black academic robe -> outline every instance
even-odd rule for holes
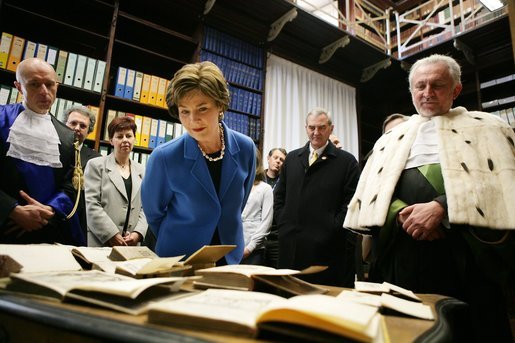
[[[371,281],[379,282],[386,281],[411,290],[417,293],[429,293],[447,295],[457,298],[469,304],[468,317],[462,319],[470,328],[466,330],[464,341],[484,342],[488,341],[503,342],[511,342],[511,337],[502,288],[478,263],[479,257],[484,258],[489,256],[479,256],[466,241],[471,229],[484,234],[503,234],[494,230],[475,228],[465,225],[452,225],[448,228],[440,226],[445,238],[431,241],[416,240],[406,233],[398,224],[394,223],[391,227],[384,227],[374,232],[376,252],[369,276]],[[403,171],[396,187],[393,198],[401,200],[408,205],[436,200],[446,207],[445,194],[439,194],[416,167]],[[486,266],[493,272],[502,269],[501,266]]]

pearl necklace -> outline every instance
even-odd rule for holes
[[[219,124],[220,130],[220,136],[222,148],[221,149],[220,156],[213,158],[203,151],[200,145],[199,143],[198,146],[202,154],[208,161],[213,162],[223,159],[225,150],[225,145],[223,128],[221,123]]]

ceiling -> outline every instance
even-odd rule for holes
[[[202,19],[205,23],[223,31],[229,32],[237,37],[263,47],[268,51],[291,61],[322,73],[356,87],[361,85],[361,78],[365,69],[388,58],[385,52],[363,40],[347,33],[343,30],[310,14],[315,9],[332,3],[336,0],[297,0],[293,1],[277,0],[248,0],[244,1],[224,0],[215,0],[212,8]],[[489,25],[478,30],[464,34],[460,39],[467,36],[466,42],[482,60],[492,63],[496,61],[509,59],[513,62],[513,55],[507,47],[511,46],[509,23],[505,21],[500,25]],[[426,1],[418,0],[369,0],[383,7],[392,6],[399,10],[405,10]],[[291,10],[297,10],[296,18],[285,23],[276,38],[268,39],[271,28],[280,18]],[[323,49],[347,36],[350,42],[343,48],[338,48],[327,62],[319,63]],[[454,51],[453,40],[451,39],[438,45],[443,52]],[[314,6],[310,11],[305,9],[308,2]],[[417,59],[423,53],[417,53]],[[408,63],[412,58],[407,58]]]
[[[352,85],[358,85],[364,68],[383,60],[385,56],[384,52],[362,40],[348,34],[344,31],[335,26],[323,21],[288,1],[280,0],[248,0],[244,1],[224,0],[217,0],[210,12],[203,19],[205,23],[223,31],[230,32],[240,38],[258,45],[277,55]],[[344,49],[337,49],[333,56],[325,63],[318,63],[324,48],[345,37],[349,37],[349,42]],[[291,10],[296,10],[297,14],[294,20],[287,22],[277,36],[271,40],[268,39],[271,28],[276,21]]]

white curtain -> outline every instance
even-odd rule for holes
[[[359,160],[359,143],[356,109],[355,88],[303,67],[269,53],[267,64],[266,79],[263,156],[267,156],[269,149],[277,147],[283,147],[289,152],[306,144],[308,140],[305,128],[305,117],[310,110],[316,107],[322,107],[329,111],[334,125],[333,133],[339,138],[344,149],[352,154]],[[266,161],[264,167],[267,168]]]

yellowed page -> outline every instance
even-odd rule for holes
[[[0,244],[0,254],[10,256],[17,262],[23,266],[21,272],[36,272],[59,271],[75,271],[82,270],[82,268],[70,251],[68,247],[59,245],[41,244],[19,245]]]

